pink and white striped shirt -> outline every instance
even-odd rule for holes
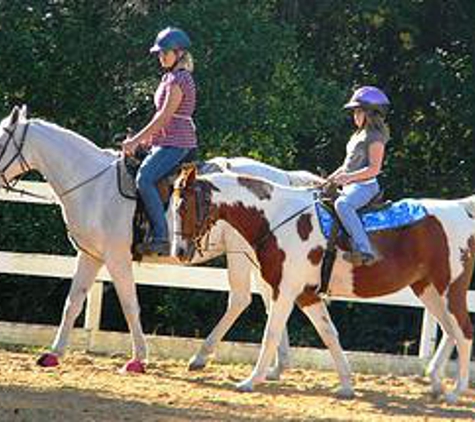
[[[185,148],[193,148],[197,146],[197,140],[195,126],[192,117],[196,103],[196,87],[192,76],[190,72],[184,69],[179,69],[174,71],[168,72],[163,76],[154,96],[154,101],[157,111],[161,109],[163,105],[168,91],[173,84],[177,84],[180,88],[183,94],[182,101],[178,109],[164,128],[152,136],[151,143],[154,146],[171,146]]]

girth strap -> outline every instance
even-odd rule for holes
[[[327,248],[324,253],[321,269],[321,282],[319,286],[316,290],[316,293],[322,295],[327,295],[334,263],[337,255],[336,243],[338,235],[340,223],[336,219],[332,226],[330,236],[327,243]]]

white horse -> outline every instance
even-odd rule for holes
[[[0,174],[2,187],[8,186],[11,180],[29,170],[36,169],[42,173],[51,185],[61,204],[64,217],[71,237],[78,248],[77,267],[68,297],[66,301],[61,322],[50,352],[43,355],[39,360],[41,366],[57,366],[60,357],[64,355],[70,333],[81,310],[86,296],[101,266],[106,265],[113,279],[133,340],[133,357],[122,369],[133,372],[143,372],[147,354],[145,340],[139,317],[139,307],[132,272],[130,247],[132,240],[132,218],[135,208],[135,202],[124,198],[119,194],[117,186],[116,167],[117,156],[107,150],[102,150],[76,133],[38,119],[28,120],[25,112],[15,108],[9,117],[1,121],[0,146]],[[202,368],[215,347],[237,318],[251,301],[251,278],[256,276],[255,268],[245,254],[232,252],[246,250],[247,245],[239,234],[227,224],[222,224],[210,233],[210,244],[214,247],[202,256],[196,256],[193,262],[198,263],[228,251],[228,265],[230,288],[229,303],[227,311],[190,363],[190,369]],[[244,171],[270,177],[279,182],[289,184],[296,180],[300,183],[318,183],[319,179],[307,172],[285,172],[252,160],[240,159],[217,159],[228,169],[234,171]],[[334,328],[323,303],[318,318],[323,339],[337,359],[342,354]],[[288,337],[284,336],[276,367],[271,375],[276,379],[284,367],[288,365]],[[259,282],[265,303],[269,303],[269,292],[265,284]]]
[[[273,290],[272,304],[264,335],[260,356],[250,377],[239,384],[238,389],[249,392],[258,384],[264,381],[271,357],[275,351],[288,317],[296,301],[306,313],[319,301],[314,289],[320,284],[320,266],[326,242],[315,211],[315,191],[281,186],[260,179],[229,173],[198,176],[192,171],[184,171],[176,181],[172,207],[175,229],[172,252],[179,257],[185,256],[191,240],[199,242],[216,221],[225,220],[237,230],[254,250],[263,278]],[[409,286],[426,307],[437,319],[444,331],[444,336],[428,368],[433,394],[440,395],[443,391],[441,380],[442,372],[455,344],[458,352],[459,362],[455,388],[445,396],[452,403],[469,387],[469,369],[473,332],[466,301],[475,258],[475,196],[459,200],[419,200],[427,212],[418,222],[403,228],[376,232],[370,236],[382,259],[374,265],[353,267],[337,256],[329,294],[342,297],[374,297],[388,294]],[[196,213],[197,203],[206,204],[206,212]]]

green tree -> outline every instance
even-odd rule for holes
[[[145,0],[92,2],[84,0],[0,0],[0,113],[5,116],[14,104],[28,103],[32,113],[82,133],[102,146],[110,146],[113,134],[129,126],[140,128],[154,112],[153,95],[160,77],[156,61],[147,52],[158,30],[169,25],[183,26],[192,36],[199,100],[196,116],[203,158],[218,155],[247,155],[286,168],[333,169],[341,162],[352,127],[341,107],[356,86],[371,83],[382,87],[390,96],[394,108],[389,118],[393,133],[382,181],[389,197],[416,196],[451,197],[473,193],[475,178],[474,128],[475,124],[475,3],[471,0],[367,0],[363,2],[323,0]],[[57,209],[0,203],[0,246],[7,250],[72,253]],[[413,317],[355,305],[337,305],[333,309],[347,347],[367,348],[377,329],[381,336],[378,350],[400,351],[392,338],[415,339]],[[188,321],[202,322],[201,332],[209,328],[217,316],[202,311],[213,307],[217,297],[196,293],[184,296],[182,291],[160,291],[160,298],[141,294],[145,321],[159,320],[146,328],[178,333],[192,335]],[[26,305],[44,321],[57,320],[64,293],[55,283],[32,283],[22,291],[10,277],[0,292],[2,318],[18,314]],[[258,313],[253,309],[236,332],[237,337],[259,339]],[[295,340],[304,345],[313,340],[313,333],[302,327],[300,318],[291,322]],[[112,311],[106,315],[106,326],[117,327],[117,313]],[[354,324],[366,327],[354,333]],[[381,328],[385,320],[391,330]],[[58,308],[48,307],[52,300]],[[184,300],[188,308],[183,312]]]

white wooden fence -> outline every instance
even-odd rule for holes
[[[139,284],[214,291],[228,291],[228,284],[226,270],[222,269],[150,264],[134,264],[135,281]],[[74,272],[75,257],[38,254],[28,254],[0,251],[0,273],[63,278],[70,278]],[[88,295],[84,328],[95,343],[95,350],[103,350],[97,343],[101,340],[100,324],[103,290],[103,282],[112,280],[105,269],[99,273],[97,281]],[[42,331],[41,326],[0,322],[0,342],[15,342],[31,344],[31,338]],[[54,204],[55,200],[51,190],[47,184],[36,182],[22,182],[19,186],[24,189],[51,198],[48,200],[0,191],[0,201],[7,201],[43,204]],[[427,311],[424,311],[419,352],[419,357],[426,358],[433,352],[437,339],[437,324]],[[421,304],[410,290],[406,289],[398,293],[374,299],[356,301],[372,304],[422,308]],[[470,312],[475,312],[475,291],[470,291],[468,300]],[[252,286],[253,292],[257,292],[256,286]],[[91,346],[89,340],[84,347]],[[105,341],[111,341],[109,336]],[[348,300],[335,298],[334,300]],[[50,332],[47,337],[52,337]]]

